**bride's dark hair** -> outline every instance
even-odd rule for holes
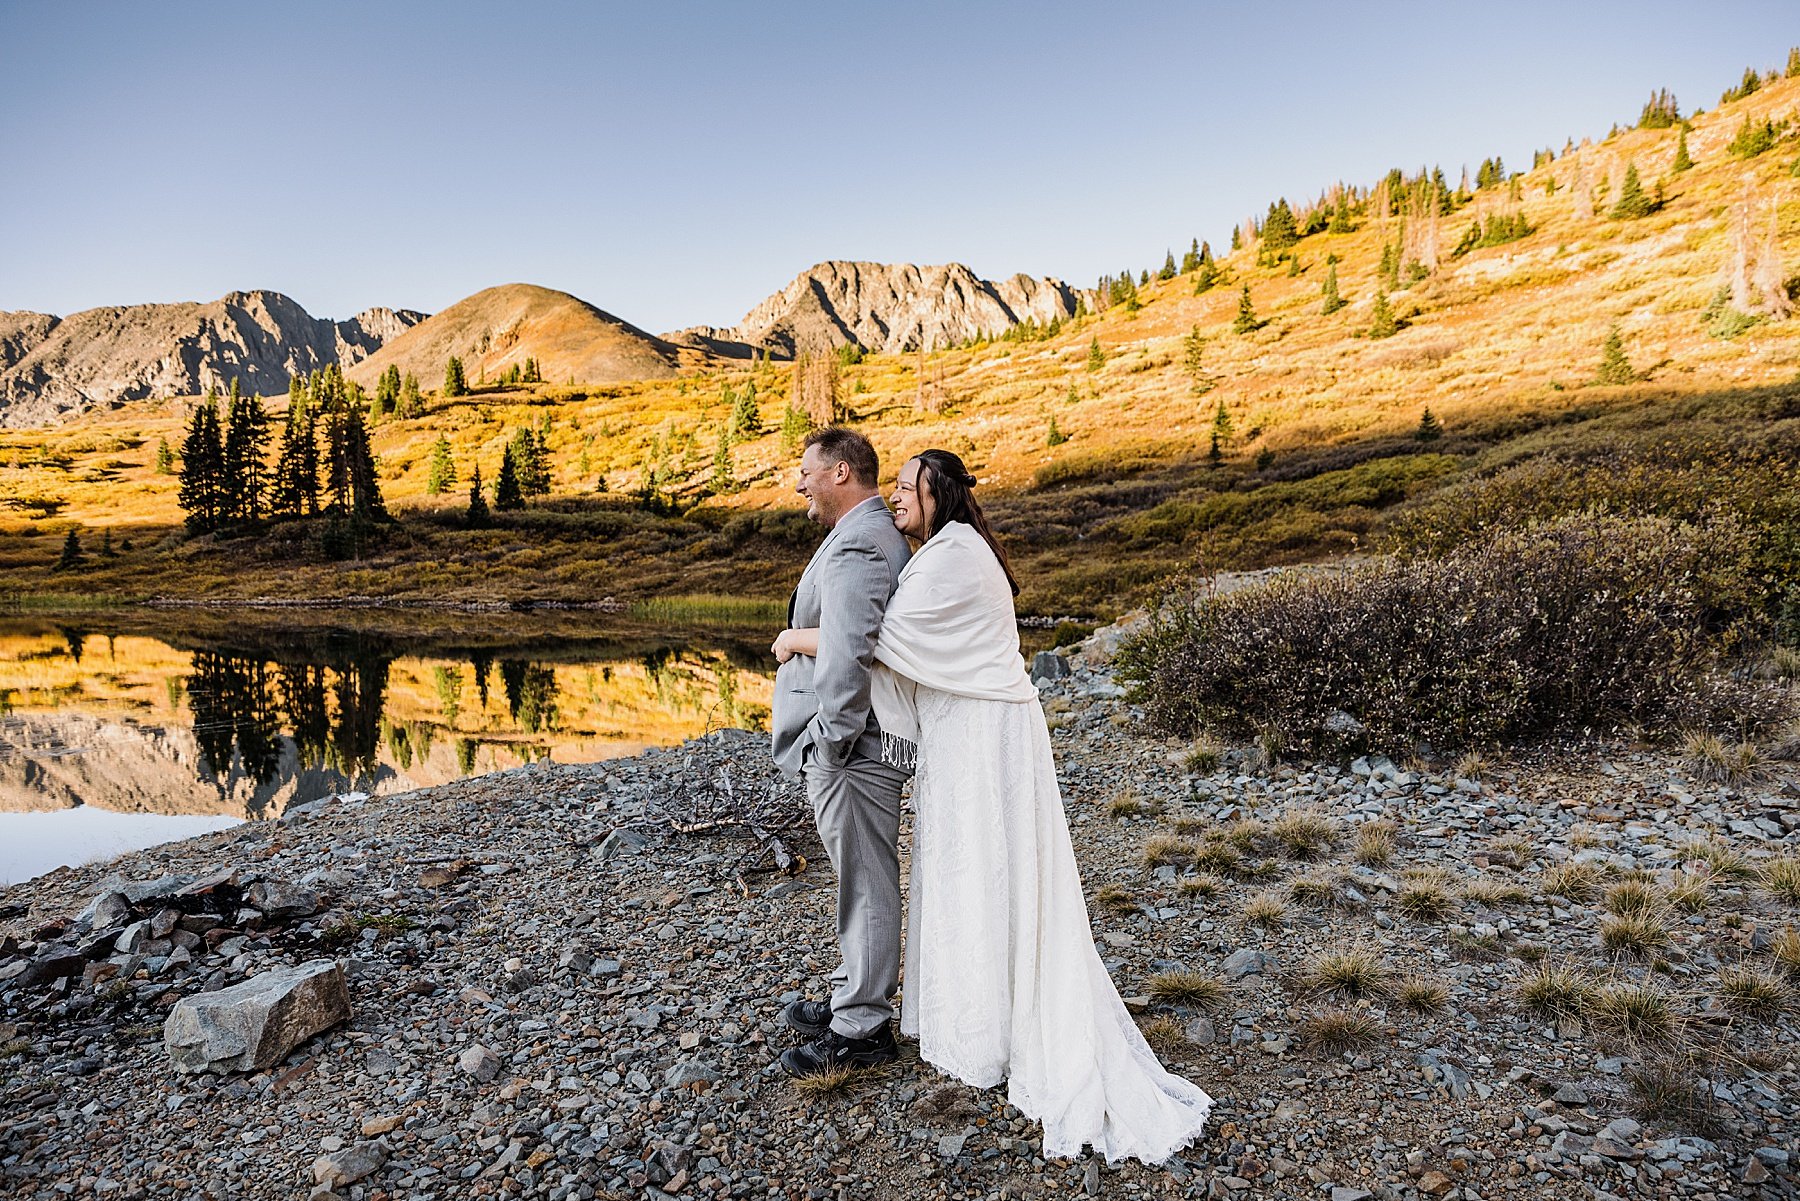
[[[993,533],[973,493],[976,479],[966,468],[959,456],[947,450],[932,448],[913,456],[921,465],[920,480],[928,486],[935,505],[930,531],[934,536],[950,522],[959,521],[970,525],[990,546],[1004,573],[1014,596],[1019,594],[1020,588],[1006,554]]]

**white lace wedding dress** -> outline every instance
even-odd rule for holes
[[[922,1059],[976,1087],[1007,1083],[1009,1102],[1042,1124],[1045,1156],[1074,1156],[1090,1144],[1110,1162],[1129,1157],[1158,1164],[1201,1134],[1212,1103],[1206,1092],[1163,1068],[1128,1013],[1095,947],[1055,771],[1046,721],[1037,700],[992,700],[959,695],[914,678],[911,686],[917,741],[912,858],[901,1030],[918,1038]],[[989,610],[1004,604],[1005,624],[983,637],[1011,639],[1013,661],[1018,662],[1010,592],[969,572],[1000,572],[984,542],[957,553],[914,556],[922,571],[941,573],[938,595],[984,593]],[[878,652],[887,663],[920,662],[918,654]],[[941,606],[926,628],[944,628]],[[895,601],[907,604],[905,577]]]

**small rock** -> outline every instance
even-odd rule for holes
[[[1589,1102],[1588,1096],[1584,1090],[1575,1084],[1563,1084],[1555,1091],[1554,1100],[1561,1104],[1580,1106],[1586,1106]]]
[[[1255,974],[1260,975],[1265,969],[1274,965],[1276,960],[1261,951],[1251,948],[1243,948],[1233,952],[1220,963],[1220,970],[1228,979],[1236,979]]]
[[[1184,1037],[1189,1044],[1196,1046],[1208,1046],[1214,1043],[1217,1036],[1215,1026],[1209,1018],[1202,1016],[1191,1020],[1184,1030]]]
[[[947,1160],[954,1159],[961,1154],[968,1136],[961,1134],[955,1135],[943,1135],[938,1139],[937,1148],[938,1155]]]
[[[281,919],[309,916],[319,911],[320,903],[318,895],[312,891],[286,880],[272,879],[252,885],[245,897],[248,905],[260,911],[265,917]]]
[[[1071,674],[1069,661],[1062,655],[1054,651],[1041,651],[1034,655],[1030,672],[1030,678],[1034,684],[1040,684],[1048,681],[1066,678]]]
[[[647,836],[626,828],[618,828],[610,832],[599,845],[595,853],[597,860],[605,862],[621,854],[638,854],[648,845],[649,840]]]
[[[181,998],[164,1022],[164,1046],[177,1070],[187,1072],[259,1071],[279,1061],[306,1039],[351,1017],[345,977],[335,960],[322,959],[263,973],[229,988]]]
[[[681,1087],[701,1083],[712,1083],[720,1079],[720,1073],[709,1064],[698,1060],[683,1060],[672,1066],[665,1074],[665,1084],[671,1087]]]
[[[404,1124],[404,1115],[389,1115],[368,1119],[362,1123],[361,1132],[365,1137],[375,1137],[389,1132]]]
[[[383,1166],[387,1158],[385,1150],[377,1142],[360,1141],[346,1148],[317,1158],[313,1165],[314,1182],[334,1190],[363,1179]]]
[[[458,1058],[459,1067],[480,1082],[485,1083],[495,1078],[501,1068],[501,1060],[496,1052],[480,1044],[476,1044],[464,1050]]]

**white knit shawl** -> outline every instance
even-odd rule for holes
[[[901,572],[896,591],[888,602],[875,652],[876,665],[872,673],[871,702],[883,734],[883,759],[908,769],[916,767],[918,725],[914,697],[918,685],[964,697],[1009,702],[1038,699],[1021,656],[1011,588],[994,553],[979,533],[966,523],[950,522],[921,546]]]

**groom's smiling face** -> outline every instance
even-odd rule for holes
[[[798,470],[795,491],[809,502],[806,512],[809,519],[827,526],[833,525],[842,514],[841,495],[850,478],[849,466],[841,461],[828,460],[816,446],[808,446],[803,453]]]

